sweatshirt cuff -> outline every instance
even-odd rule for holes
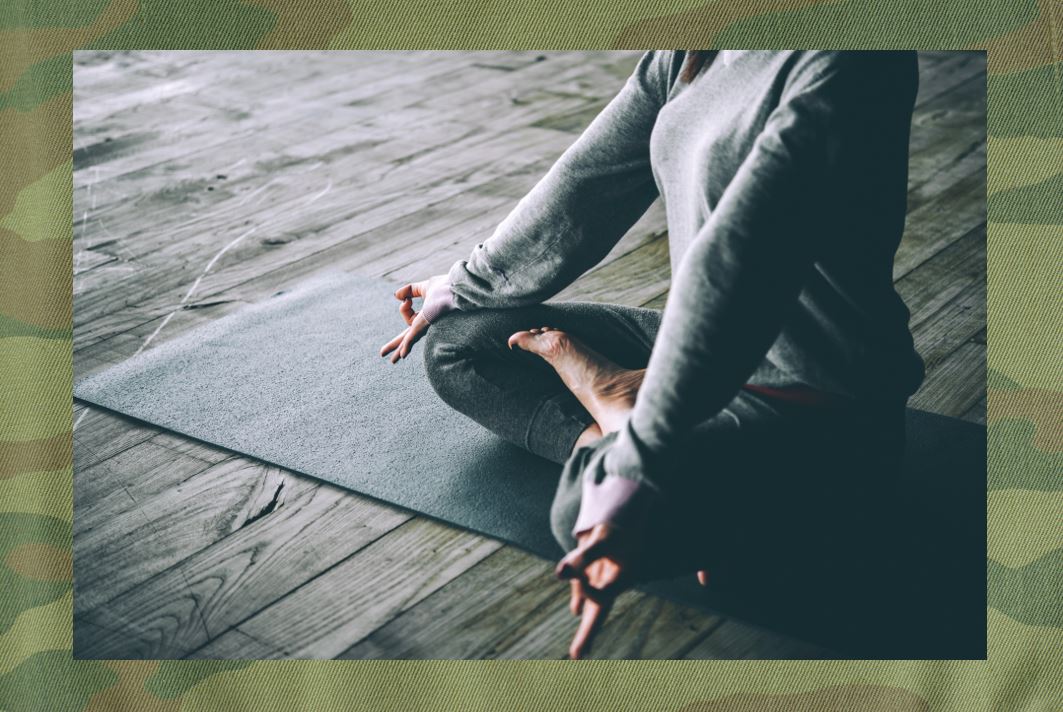
[[[449,282],[444,283],[431,289],[429,296],[423,302],[420,315],[430,324],[444,314],[457,309],[453,293]]]
[[[598,483],[593,477],[584,477],[582,481],[582,492],[579,513],[572,532],[573,536],[577,536],[583,532],[599,524],[608,523],[619,528],[641,519],[645,512],[645,507],[653,493],[652,489],[634,480],[614,475],[608,475]]]
[[[649,514],[649,510],[659,505],[664,495],[659,477],[663,469],[668,469],[661,451],[652,450],[636,432],[630,418],[620,430],[607,435],[596,443],[598,450],[587,463],[582,476],[580,509],[573,535],[583,532],[599,523],[608,522],[618,527],[643,521]]]

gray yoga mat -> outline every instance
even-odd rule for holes
[[[73,393],[78,399],[503,540],[552,560],[563,553],[550,533],[548,514],[560,467],[504,442],[441,402],[427,382],[419,352],[394,367],[377,355],[381,344],[403,328],[389,282],[345,274],[330,274],[196,329],[78,382]],[[985,430],[977,425],[909,410],[909,442],[904,477],[912,497],[899,517],[912,540],[897,543],[897,559],[919,587],[919,604],[907,607],[880,588],[880,598],[857,596],[846,613],[817,593],[834,585],[822,579],[780,590],[759,583],[745,588],[707,592],[685,579],[655,584],[649,589],[681,601],[735,614],[860,657],[980,658],[984,652]]]
[[[444,404],[428,384],[418,344],[413,355],[395,366],[379,356],[380,346],[404,328],[393,293],[397,285],[380,280],[344,274],[329,274],[185,334],[78,383],[73,394],[77,398],[213,444],[334,483],[366,495],[553,556],[562,554],[549,531],[547,493],[554,492],[559,467],[501,440]]]

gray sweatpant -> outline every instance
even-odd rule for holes
[[[706,568],[717,571],[733,566],[740,577],[774,559],[780,565],[807,565],[810,546],[821,556],[827,546],[859,546],[858,532],[874,525],[875,513],[896,474],[904,438],[904,402],[819,406],[789,402],[743,390],[721,412],[693,428],[689,439],[669,457],[668,500],[662,504],[649,538],[660,538],[663,548],[674,551],[676,542],[703,551]],[[625,368],[645,368],[660,324],[660,311],[605,304],[569,302],[505,309],[448,312],[431,325],[425,340],[424,356],[431,384],[446,403],[503,438],[564,466],[551,514],[553,534],[566,551],[576,545],[570,533],[580,507],[582,467],[598,449],[612,441],[612,434],[573,453],[574,441],[593,420],[546,362],[529,352],[507,348],[507,337],[520,330],[547,325],[566,331]]]

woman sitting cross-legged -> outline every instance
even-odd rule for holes
[[[403,286],[395,293],[409,328],[381,349],[396,363],[423,337],[428,376],[441,399],[501,437],[564,466],[550,516],[555,535],[568,552],[557,571],[572,582],[571,610],[583,617],[569,655],[584,656],[616,593],[638,582],[686,573],[710,585],[726,572],[751,572],[768,561],[799,567],[810,561],[809,548],[849,538],[896,474],[903,446],[905,403],[923,379],[923,363],[913,347],[908,311],[892,285],[892,267],[905,221],[909,132],[918,79],[913,52],[743,51],[647,51],[617,95],[484,242],[445,274]],[[658,196],[666,207],[672,281],[664,311],[594,303],[543,303],[603,258]],[[420,313],[413,310],[414,297],[425,299]]]

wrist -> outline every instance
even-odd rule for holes
[[[573,536],[578,536],[600,524],[608,524],[616,528],[627,528],[641,523],[645,518],[649,502],[655,494],[652,489],[637,481],[615,475],[607,475],[599,482],[588,476],[583,477],[579,512],[572,531]]]
[[[423,302],[420,315],[430,324],[446,313],[457,309],[450,283],[446,278],[442,276],[439,283],[431,286]]]

